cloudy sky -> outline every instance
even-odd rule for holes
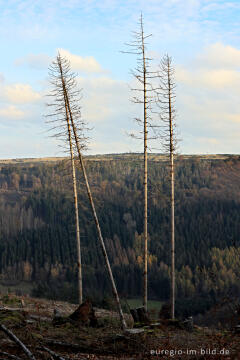
[[[142,143],[127,136],[127,132],[136,131],[137,127],[133,119],[140,110],[130,102],[130,85],[132,81],[130,71],[136,64],[136,57],[119,52],[125,49],[124,44],[131,39],[131,32],[138,30],[138,20],[142,10],[145,26],[145,32],[153,34],[148,41],[148,50],[156,65],[165,53],[171,54],[176,72],[177,94],[177,121],[181,140],[180,153],[240,153],[240,25],[240,1],[208,0],[85,0],[7,0],[0,0],[0,26],[1,46],[0,69],[0,158],[60,156],[61,152],[56,140],[49,137],[48,128],[43,115],[47,113],[45,94],[49,91],[48,74],[48,67],[58,50],[71,61],[73,70],[77,72],[83,95],[82,102],[82,114],[92,128],[89,153],[110,153],[136,151],[141,151]]]

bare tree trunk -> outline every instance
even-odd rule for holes
[[[169,155],[170,169],[170,231],[171,253],[171,292],[170,296],[171,310],[171,318],[175,319],[175,196],[174,192],[175,180],[175,175],[174,158],[177,145],[177,139],[175,131],[176,125],[176,119],[175,100],[176,96],[175,93],[176,85],[174,79],[174,69],[172,65],[172,60],[167,53],[162,59],[160,63],[158,77],[160,81],[156,92],[155,90],[156,98],[156,103],[158,110],[159,119],[161,122],[162,132],[160,132],[160,137],[163,141],[163,147]]]
[[[148,276],[148,164],[147,141],[147,101],[146,96],[147,98],[146,79],[146,67],[145,52],[144,35],[142,15],[140,21],[141,26],[141,30],[142,50],[143,74],[143,94],[144,116],[143,126],[144,128],[144,268],[143,291],[143,304],[146,311],[147,311],[148,293],[148,280],[147,282]]]
[[[147,283],[148,275],[148,164],[147,141],[147,125],[146,102],[146,80],[145,57],[144,52],[143,50],[144,68],[144,299],[143,304],[145,308],[146,312],[147,310],[148,294],[148,281]]]
[[[52,91],[48,94],[53,100],[47,105],[54,109],[47,117],[53,118],[55,119],[47,122],[55,124],[51,130],[55,131],[54,137],[63,139],[67,144],[70,153],[72,172],[73,193],[75,214],[75,225],[77,256],[78,284],[78,294],[79,304],[81,304],[83,299],[82,290],[82,277],[81,254],[80,235],[79,222],[78,199],[77,190],[76,173],[74,157],[74,149],[72,141],[73,137],[72,135],[66,96],[63,90],[65,83],[63,79],[67,80],[67,84],[69,91],[73,90],[74,85],[74,80],[69,73],[70,69],[69,62],[58,54],[56,60],[52,62],[49,68],[50,72],[50,81],[53,86]],[[75,103],[75,112],[76,110],[76,101]],[[82,126],[81,131],[84,130]],[[75,96],[77,93],[75,90]]]
[[[66,96],[64,94],[65,108],[66,120],[67,124],[68,138],[71,160],[72,173],[73,189],[74,198],[75,218],[75,227],[77,246],[77,257],[78,279],[78,294],[79,304],[81,304],[83,299],[82,288],[82,276],[81,255],[80,236],[79,221],[78,200],[77,190],[76,173],[74,154],[72,143],[72,138],[70,122],[69,117],[69,113],[68,109]]]
[[[171,99],[172,99],[171,89],[170,68],[170,64],[168,60],[168,74],[167,72],[168,80],[168,103],[169,115],[170,149],[170,163],[171,185],[171,318],[174,319],[175,317],[175,224],[174,207],[175,203],[174,198],[174,155],[173,132],[172,109]]]
[[[84,163],[80,149],[80,147],[77,136],[75,127],[74,122],[71,115],[71,110],[69,109],[71,121],[71,123],[73,130],[75,138],[80,164],[82,169],[85,182],[89,199],[94,219],[97,230],[98,235],[102,249],[106,264],[107,268],[110,278],[112,286],[113,293],[117,304],[121,322],[122,324],[123,329],[126,329],[127,327],[123,314],[117,290],[113,276],[107,253],[106,249],[102,235],[100,226],[95,208],[90,188],[88,180]]]
[[[78,200],[77,190],[76,173],[74,154],[72,144],[71,129],[69,120],[69,116],[67,114],[67,122],[68,130],[69,142],[71,158],[72,171],[73,189],[74,196],[75,218],[75,226],[77,245],[77,257],[78,279],[78,292],[79,304],[81,304],[83,300],[82,285],[82,276],[81,255],[80,236],[79,221]],[[67,113],[67,109],[66,107],[66,111]]]
[[[175,222],[174,209],[175,205],[174,192],[174,155],[172,152],[170,156],[171,158],[171,316],[173,320],[175,317]]]
[[[154,101],[151,92],[154,91],[152,80],[153,78],[158,76],[156,71],[150,71],[150,61],[153,60],[146,55],[146,39],[153,35],[150,34],[146,35],[144,31],[143,17],[141,13],[139,24],[140,26],[139,31],[133,31],[133,41],[126,44],[129,48],[129,51],[122,51],[123,53],[127,53],[137,55],[137,67],[132,70],[132,73],[140,87],[132,88],[133,91],[140,95],[133,96],[132,100],[134,103],[143,105],[143,118],[136,118],[135,120],[144,127],[141,131],[141,139],[143,133],[143,142],[144,150],[143,148],[144,159],[143,182],[143,199],[144,203],[143,208],[143,256],[144,260],[143,281],[143,306],[147,312],[148,294],[148,144],[148,140],[152,138],[148,134],[149,129],[153,129],[153,125],[151,116],[152,112],[151,106]],[[131,134],[133,138],[140,138],[134,134]]]
[[[82,157],[81,150],[78,137],[77,132],[71,110],[71,107],[69,102],[68,95],[63,76],[61,65],[61,62],[59,65],[62,78],[63,89],[64,93],[64,98],[66,99],[67,109],[70,117],[71,125],[73,132],[78,153],[79,160],[83,173],[84,178],[91,207],[94,219],[96,226],[99,239],[102,249],[107,268],[110,278],[112,286],[113,293],[117,304],[121,322],[123,329],[126,329],[127,327],[122,310],[120,301],[115,283],[112,272],[107,253],[106,249],[102,235],[100,226],[95,208],[90,188],[83,159]]]

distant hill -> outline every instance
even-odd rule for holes
[[[34,294],[73,300],[76,295],[76,257],[70,163],[67,158],[42,158],[38,159],[22,159],[0,160],[0,278],[3,285],[14,283],[16,288],[17,284],[24,281],[34,287]],[[181,155],[176,160],[176,246],[177,292],[178,298],[191,298],[208,306],[217,297],[240,294],[240,259],[239,255],[240,239],[240,155]],[[143,180],[142,173],[143,163],[141,154],[122,154],[94,155],[86,157],[87,169],[103,233],[113,270],[120,293],[133,297],[142,293],[143,249]],[[149,159],[149,291],[151,298],[168,299],[169,288],[170,239],[169,234],[169,169],[166,155],[150,154]],[[97,238],[80,169],[78,168],[80,216],[84,285],[84,293],[98,298],[111,291],[101,252]]]

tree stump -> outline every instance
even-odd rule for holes
[[[97,326],[97,320],[92,304],[89,300],[87,300],[81,304],[69,317],[72,320],[84,325],[88,325],[93,327]]]
[[[193,319],[191,316],[189,317],[183,321],[183,325],[186,330],[189,331],[193,331]]]
[[[164,305],[163,303],[161,310],[159,312],[159,319],[170,319],[171,315],[170,312],[171,314],[171,308],[170,304],[166,303]]]
[[[149,316],[144,307],[140,307],[135,309],[130,309],[130,312],[134,320],[134,323],[149,324],[150,322]]]
[[[137,312],[137,310],[135,309],[130,309],[130,312],[133,318],[134,322],[135,323],[139,322],[139,318]]]

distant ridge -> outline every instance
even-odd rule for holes
[[[143,154],[139,153],[113,153],[111,154],[104,154],[86,155],[85,158],[89,160],[101,161],[105,161],[125,159],[130,159],[134,160],[143,158]],[[68,157],[42,157],[40,158],[22,158],[4,159],[0,159],[0,164],[8,164],[37,163],[56,162],[63,161],[68,159]],[[240,154],[193,154],[195,155],[189,154],[181,154],[176,157],[180,160],[188,159],[209,160],[225,160],[231,158],[239,158]],[[164,154],[156,153],[152,153],[148,155],[150,161],[165,161],[168,159],[168,155]]]

